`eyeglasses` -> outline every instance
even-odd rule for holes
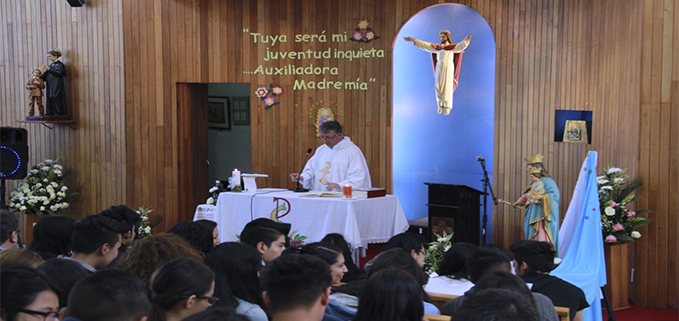
[[[218,297],[212,296],[196,295],[196,297],[200,299],[204,299],[208,301],[208,303],[212,306],[216,304],[220,300]]]
[[[329,141],[335,138],[335,137],[339,135],[340,134],[336,134],[331,137],[321,136],[318,138],[323,141]]]
[[[59,312],[46,312],[30,310],[22,309],[17,309],[14,311],[21,312],[26,314],[35,315],[40,315],[42,316],[44,321],[52,321],[56,319],[57,319]]]

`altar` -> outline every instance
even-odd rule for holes
[[[222,242],[235,241],[245,225],[256,218],[267,218],[292,224],[291,237],[307,237],[304,242],[308,243],[320,241],[328,233],[341,233],[352,248],[366,247],[370,243],[385,243],[394,235],[407,231],[408,222],[396,195],[387,195],[383,197],[346,199],[339,197],[318,197],[319,192],[297,193],[282,189],[258,189],[257,192],[242,192],[238,193],[224,192],[220,194],[216,205],[198,205],[193,220],[206,219],[217,222]]]

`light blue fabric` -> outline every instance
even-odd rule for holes
[[[349,321],[353,320],[356,316],[356,312],[350,310],[338,303],[333,300],[329,300],[329,304],[326,308],[322,321]]]
[[[600,294],[600,288],[606,284],[606,275],[603,245],[603,238],[601,230],[601,222],[598,189],[596,177],[597,153],[590,150],[580,173],[579,180],[584,180],[584,185],[579,181],[577,185],[584,186],[584,188],[576,191],[573,196],[574,202],[580,199],[580,213],[572,212],[567,215],[578,215],[577,224],[571,233],[561,235],[567,237],[570,243],[560,265],[554,270],[550,274],[573,284],[583,290],[590,307],[583,310],[583,321],[602,321]]]
[[[436,315],[440,315],[440,310],[433,304],[428,302],[424,302],[424,313],[429,314]]]
[[[527,240],[531,239],[537,234],[537,230],[532,225],[539,221],[544,220],[544,228],[549,234],[553,241],[554,247],[558,249],[559,214],[559,207],[560,193],[555,181],[550,177],[544,177],[539,180],[544,184],[544,189],[549,198],[551,211],[547,217],[543,219],[543,206],[541,204],[529,203],[526,209],[524,220],[524,234]]]

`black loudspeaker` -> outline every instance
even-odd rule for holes
[[[28,152],[28,134],[27,130],[22,128],[0,127],[0,178],[7,179],[20,179],[25,178],[27,174]]]
[[[81,7],[85,4],[85,0],[67,0],[67,2],[71,5],[69,6],[76,7]]]

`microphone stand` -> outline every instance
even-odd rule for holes
[[[309,192],[309,189],[307,189],[300,185],[300,181],[299,176],[298,177],[295,188],[294,187],[293,192]],[[298,175],[302,176],[301,175],[306,164],[310,154],[312,151],[312,150],[310,147],[307,151],[305,161],[303,162],[301,170],[300,170]]]
[[[483,202],[484,209],[483,216],[483,237],[482,244],[485,245],[486,243],[486,237],[487,215],[487,200],[488,192],[489,190],[493,200],[494,205],[498,205],[498,201],[494,193],[491,183],[489,179],[485,164],[485,159],[481,158],[476,160],[479,161],[482,167],[484,176],[481,181],[484,183],[483,188],[483,193],[484,197]]]

